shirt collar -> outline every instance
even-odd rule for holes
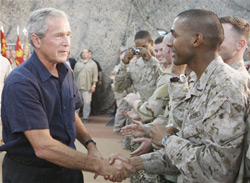
[[[32,60],[33,67],[35,68],[42,82],[44,82],[50,78],[52,76],[53,76],[42,63],[38,57],[35,51],[31,54],[30,60]],[[63,73],[61,74],[66,75],[69,69],[65,65],[65,63],[61,63],[57,64],[57,66],[58,72]]]
[[[239,68],[245,68],[244,61],[242,60],[235,62],[232,64],[231,63],[231,67],[235,69],[235,70],[239,70]]]
[[[194,86],[191,88],[190,88],[187,96],[186,99],[191,97],[192,95],[197,96],[201,96],[205,90],[205,89],[210,78],[213,73],[216,69],[218,65],[218,63],[224,63],[221,57],[219,56],[218,56],[210,63],[202,74],[200,78],[201,79],[197,79],[197,77],[195,74],[195,78],[193,78],[195,81]]]

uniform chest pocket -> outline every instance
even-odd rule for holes
[[[184,123],[183,125],[182,134],[183,138],[187,139],[191,138],[194,139],[198,139],[202,138],[200,134],[204,131],[203,124],[203,120],[204,114],[201,113],[203,112],[198,111],[197,112],[190,114],[187,119]]]

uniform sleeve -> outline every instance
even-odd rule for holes
[[[139,156],[141,157],[143,161],[144,169],[149,173],[159,174],[163,174],[174,175],[179,174],[179,170],[173,165],[168,157],[169,156],[166,156],[164,148],[159,150],[151,153],[149,153]]]
[[[186,108],[187,107],[185,102],[184,101],[185,98],[188,92],[188,84],[186,83],[170,83],[169,90],[169,96],[170,100],[169,101],[169,124],[172,124],[175,128],[179,129],[181,128],[184,116],[184,112]],[[177,114],[179,115],[174,115]]]
[[[163,115],[164,111],[165,110],[169,100],[168,95],[168,84],[164,84],[157,88],[153,94],[147,101],[143,102],[142,100],[138,100],[134,102],[133,106],[135,111],[139,116],[142,120],[143,123],[147,123],[151,122],[160,115]]]
[[[230,101],[230,99],[222,98],[223,94],[218,94],[206,105],[215,107],[208,107],[208,108],[202,120],[186,124],[182,131],[187,130],[189,135],[182,138],[174,135],[169,137],[165,145],[165,152],[171,160],[172,163],[181,171],[184,176],[184,182],[200,182],[204,181],[217,182],[231,182],[235,177],[239,167],[241,159],[243,136],[246,129],[242,112],[243,111],[242,106]]]
[[[114,89],[116,92],[120,92],[120,93],[129,88],[132,84],[131,77],[130,78],[130,73],[127,69],[127,65],[125,65],[121,60],[121,62],[118,67],[118,72],[116,72],[114,80]]]

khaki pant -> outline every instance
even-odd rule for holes
[[[91,108],[92,93],[91,91],[83,90],[79,90],[79,92],[83,100],[84,105],[83,108],[83,119],[88,119],[90,114]]]

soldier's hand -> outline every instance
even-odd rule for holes
[[[150,50],[143,47],[139,48],[141,49],[140,55],[143,59],[148,61],[149,60],[153,57],[152,56]]]
[[[130,106],[134,106],[133,105],[136,100],[140,100],[141,99],[140,96],[136,95],[138,94],[133,93],[129,93],[124,99]]]
[[[153,143],[158,146],[161,147],[162,147],[162,140],[165,136],[169,135],[173,135],[175,133],[179,131],[174,127],[173,126],[167,127],[164,126],[159,124],[156,124],[150,131],[150,138],[152,139],[152,143]]]
[[[128,64],[134,56],[135,55],[131,52],[131,48],[128,48],[124,55],[124,58],[122,60],[124,64]]]
[[[129,118],[129,119],[134,120],[140,120],[140,119],[139,115],[135,112],[133,108],[132,109],[132,110],[127,112],[127,114]]]
[[[142,122],[134,120],[131,121],[135,124],[133,124],[127,125],[122,128],[121,130],[121,134],[124,136],[131,137],[131,136],[138,137],[142,137],[146,135],[147,133],[147,131],[145,127],[142,123]]]
[[[144,138],[136,138],[138,139],[133,139],[133,142],[141,143],[141,144],[136,150],[129,154],[132,156],[138,156],[143,154],[148,153],[153,151],[152,143],[152,139]]]

